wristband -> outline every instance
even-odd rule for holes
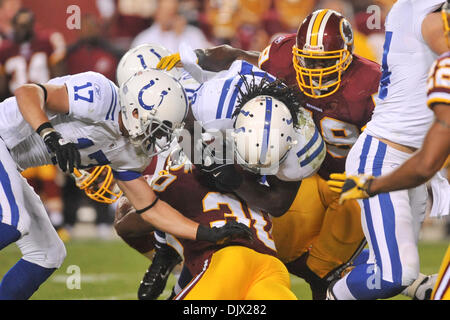
[[[211,228],[208,227],[203,225],[199,224],[196,235],[196,240],[201,241],[211,241],[210,236]]]
[[[41,84],[36,83],[36,85],[40,87],[43,90],[44,94],[44,103],[48,102],[47,101],[48,93],[47,94],[47,89]]]
[[[159,196],[156,196],[155,201],[154,199],[153,203],[146,207],[142,209],[138,210],[136,210],[136,213],[140,215],[141,214],[155,206],[158,200],[159,200]]]
[[[50,131],[54,131],[54,129],[51,123],[50,122],[46,122],[42,124],[36,129],[36,132],[42,137],[43,137]]]
[[[373,177],[371,180],[370,178],[367,182],[365,187],[366,189],[367,194],[371,197],[375,195],[375,194],[371,192],[370,188],[374,180]]]

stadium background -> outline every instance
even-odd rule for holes
[[[175,52],[179,42],[186,41],[199,47],[207,47],[226,43],[247,50],[262,51],[277,35],[295,32],[303,19],[314,9],[326,7],[338,10],[347,17],[354,27],[356,52],[380,63],[384,38],[383,21],[394,0],[367,1],[361,0],[208,0],[69,0],[47,1],[25,0],[0,0],[0,78],[7,81],[0,81],[0,96],[1,100],[11,95],[12,89],[8,89],[7,70],[3,66],[9,57],[2,52],[12,36],[11,18],[22,8],[29,8],[35,15],[35,34],[46,34],[51,39],[52,51],[48,53],[48,74],[42,76],[58,76],[86,71],[97,71],[115,81],[115,70],[120,57],[131,47],[143,42],[158,42]],[[52,166],[25,171],[24,174],[42,197],[50,216],[62,239],[66,242],[68,253],[65,263],[32,298],[41,299],[135,299],[138,284],[150,263],[119,240],[112,227],[115,207],[93,202],[77,189],[72,178],[64,176]],[[423,273],[436,273],[450,237],[450,224],[448,220],[427,220],[421,233],[420,250]],[[11,246],[0,253],[0,278],[20,256],[16,247]],[[292,277],[293,288],[300,299],[311,299],[311,294],[303,280]],[[81,288],[69,289],[68,282],[73,271],[70,266],[78,266],[81,272]],[[148,29],[160,25],[166,32],[153,32],[154,38],[148,38]]]

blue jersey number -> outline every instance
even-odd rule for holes
[[[111,163],[101,149],[88,155],[89,158],[95,161],[95,163],[90,164],[86,166],[81,166],[80,169],[85,169],[97,166],[101,166],[106,165]],[[77,147],[79,150],[88,148],[94,145],[94,142],[91,140],[86,138],[82,138],[80,139],[76,139],[78,140]]]
[[[74,86],[74,93],[75,91],[74,99],[75,101],[80,100],[86,101],[90,103],[94,102],[93,101],[93,95],[94,91],[92,90],[88,90],[87,93],[85,89],[92,88],[92,84],[91,82],[87,82],[85,85],[79,86]]]
[[[388,60],[388,56],[390,49],[392,38],[393,33],[389,31],[390,32],[386,32],[386,37],[384,45],[383,57],[382,62],[382,74],[380,82],[380,86],[379,97],[382,101],[383,100],[387,97],[388,93],[388,87],[391,82],[390,78],[392,73],[389,69]]]

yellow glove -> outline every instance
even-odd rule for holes
[[[171,55],[163,57],[162,57],[160,61],[155,68],[169,71],[172,69],[181,61],[180,54],[178,53],[176,53]]]
[[[332,191],[337,192],[341,194],[339,201],[340,204],[347,200],[358,199],[363,199],[371,197],[372,195],[370,192],[370,186],[374,178],[373,176],[369,175],[348,176],[348,177],[344,174],[331,174],[330,176],[331,180],[327,181],[327,183]]]
[[[332,191],[340,194],[342,192],[342,188],[347,177],[345,173],[333,173],[335,174],[330,174],[330,180],[327,181],[327,183],[329,187]]]

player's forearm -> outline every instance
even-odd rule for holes
[[[156,229],[164,232],[169,233],[173,236],[191,240],[195,240],[197,235],[197,231],[199,224],[190,219],[186,218],[180,213],[164,201],[159,200],[154,207],[150,210],[148,210],[141,215],[144,220],[153,225]]]
[[[128,181],[122,181],[118,180],[117,183],[128,199],[131,204],[146,222],[150,223],[155,229],[172,234],[174,236],[192,240],[196,239],[198,224],[192,220],[185,217],[179,212],[163,201],[157,199],[156,195],[144,179],[143,176],[137,179]]]
[[[412,188],[420,185],[424,183],[433,176],[429,177],[429,174],[423,174],[416,170],[417,166],[420,165],[420,161],[418,158],[414,157],[407,162],[389,175],[384,176],[374,179],[370,186],[370,193],[373,194],[385,193],[399,190]]]
[[[32,84],[27,84],[20,87],[14,92],[20,112],[27,123],[35,130],[42,124],[49,121],[49,120],[44,110],[45,96],[44,92],[41,88],[36,85]]]
[[[430,129],[426,137],[422,148],[414,155],[398,168],[389,174],[375,179],[370,186],[370,192],[376,194],[411,188],[418,186],[426,182],[434,176],[443,166],[450,151],[449,129],[444,127],[440,123],[435,122]]]
[[[236,60],[245,60],[250,63],[256,65],[258,64],[259,52],[253,51],[246,51],[226,45],[223,45],[215,47],[206,49],[200,49],[194,50],[198,58],[198,64],[205,70],[216,72],[228,69],[232,63]]]

